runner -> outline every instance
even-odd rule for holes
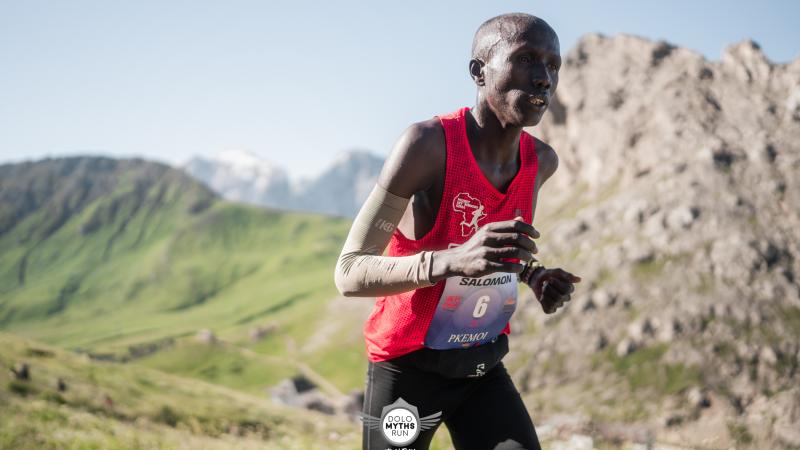
[[[372,191],[353,224],[337,264],[335,279],[338,290],[345,296],[376,297],[376,304],[364,327],[368,362],[364,407],[363,449],[403,448],[425,450],[439,425],[444,422],[457,449],[539,449],[540,445],[531,418],[501,360],[508,351],[509,320],[516,308],[518,281],[531,287],[546,314],[553,313],[569,299],[579,278],[561,269],[545,269],[534,257],[538,233],[531,224],[540,187],[556,171],[558,160],[553,148],[522,130],[539,123],[556,88],[561,61],[558,36],[544,20],[520,13],[494,17],[481,25],[474,36],[469,72],[477,87],[476,105],[411,125],[401,136],[387,160]]]

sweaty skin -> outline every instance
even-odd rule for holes
[[[539,123],[556,89],[561,61],[558,38],[550,26],[542,20],[525,14],[499,16],[483,24],[475,35],[469,72],[477,87],[476,103],[466,115],[467,137],[475,159],[486,178],[501,192],[505,192],[521,166],[518,152],[520,135],[524,127],[533,126]],[[396,196],[411,200],[397,227],[401,233],[411,239],[419,239],[432,229],[441,202],[446,164],[446,149],[444,132],[437,117],[410,125],[394,146],[377,180],[378,185]],[[520,273],[536,251],[532,238],[538,238],[538,232],[529,224],[516,220],[486,224],[460,247],[432,252],[429,282],[434,283],[452,276],[479,276],[499,271]],[[561,269],[538,269],[527,281],[548,314],[567,302],[579,278]],[[558,157],[551,146],[534,137],[539,164],[532,203],[533,214],[540,188],[553,175],[558,165]],[[524,264],[500,263],[500,258],[520,258]]]

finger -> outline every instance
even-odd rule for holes
[[[551,286],[542,292],[542,300],[554,305],[567,303],[571,300],[571,296],[568,294],[562,294],[558,293],[554,287]]]
[[[521,232],[535,239],[540,237],[540,233],[531,225],[521,220],[510,220],[506,221],[502,221],[489,224],[489,228],[493,231],[504,232]]]
[[[558,268],[553,270],[553,274],[557,276],[562,279],[566,280],[572,283],[576,283],[581,281],[581,278],[574,275],[562,269]]]
[[[562,296],[570,294],[573,290],[572,284],[565,281],[557,278],[552,278],[554,279],[549,280],[549,285],[550,289],[554,290],[557,295]]]
[[[506,247],[496,248],[488,250],[487,255],[491,260],[500,262],[500,258],[514,258],[522,260],[526,262],[532,260],[533,256],[531,252],[522,248],[511,246]]]
[[[542,298],[546,299],[549,303],[554,304],[555,304],[562,300],[564,296],[556,292],[553,288],[549,288],[547,291],[543,291],[543,293]]]
[[[550,291],[547,288],[549,284],[550,280],[539,278],[538,283],[541,287],[541,292],[544,294]]]
[[[540,237],[540,233],[533,226],[533,225],[526,222],[519,216],[519,220],[515,219],[513,225],[515,230],[521,232],[525,233],[533,239],[536,239]]]
[[[545,295],[544,297],[546,302],[554,308],[562,307],[568,298],[563,296],[559,296],[551,293],[550,295]]]
[[[492,272],[506,272],[521,273],[525,266],[524,264],[515,263],[509,262],[499,262],[489,261],[489,266],[492,270]]]
[[[514,232],[509,232],[505,233],[499,232],[489,232],[487,235],[487,245],[496,246],[512,245],[523,248],[533,253],[537,253],[538,249],[534,241],[522,233]]]
[[[552,278],[546,281],[548,281],[546,290],[548,294],[558,297],[569,294],[569,287],[563,281],[556,278]]]
[[[486,233],[486,241],[487,245],[499,246],[506,245],[515,245],[531,250],[536,247],[533,240],[523,233],[517,232],[505,232],[491,231]]]

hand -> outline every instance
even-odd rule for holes
[[[456,275],[468,277],[478,277],[497,272],[509,272],[520,273],[538,250],[533,240],[541,235],[529,224],[524,222],[522,217],[518,217],[512,220],[489,223],[483,226],[463,245],[436,253],[434,260],[446,258],[449,276]],[[507,259],[519,259],[521,263],[512,262]]]
[[[580,282],[581,278],[559,268],[553,269],[547,269],[541,268],[532,274],[528,284],[531,288],[542,306],[543,310],[546,314],[551,314],[571,299],[571,293],[574,292],[574,283]]]

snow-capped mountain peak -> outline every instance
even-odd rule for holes
[[[210,158],[195,157],[184,165],[184,170],[207,185],[227,199],[286,209],[299,210],[353,217],[369,193],[383,164],[383,158],[363,150],[352,150],[339,153],[325,171],[316,176],[291,180],[284,169],[252,152],[245,150],[232,149],[223,151]]]

